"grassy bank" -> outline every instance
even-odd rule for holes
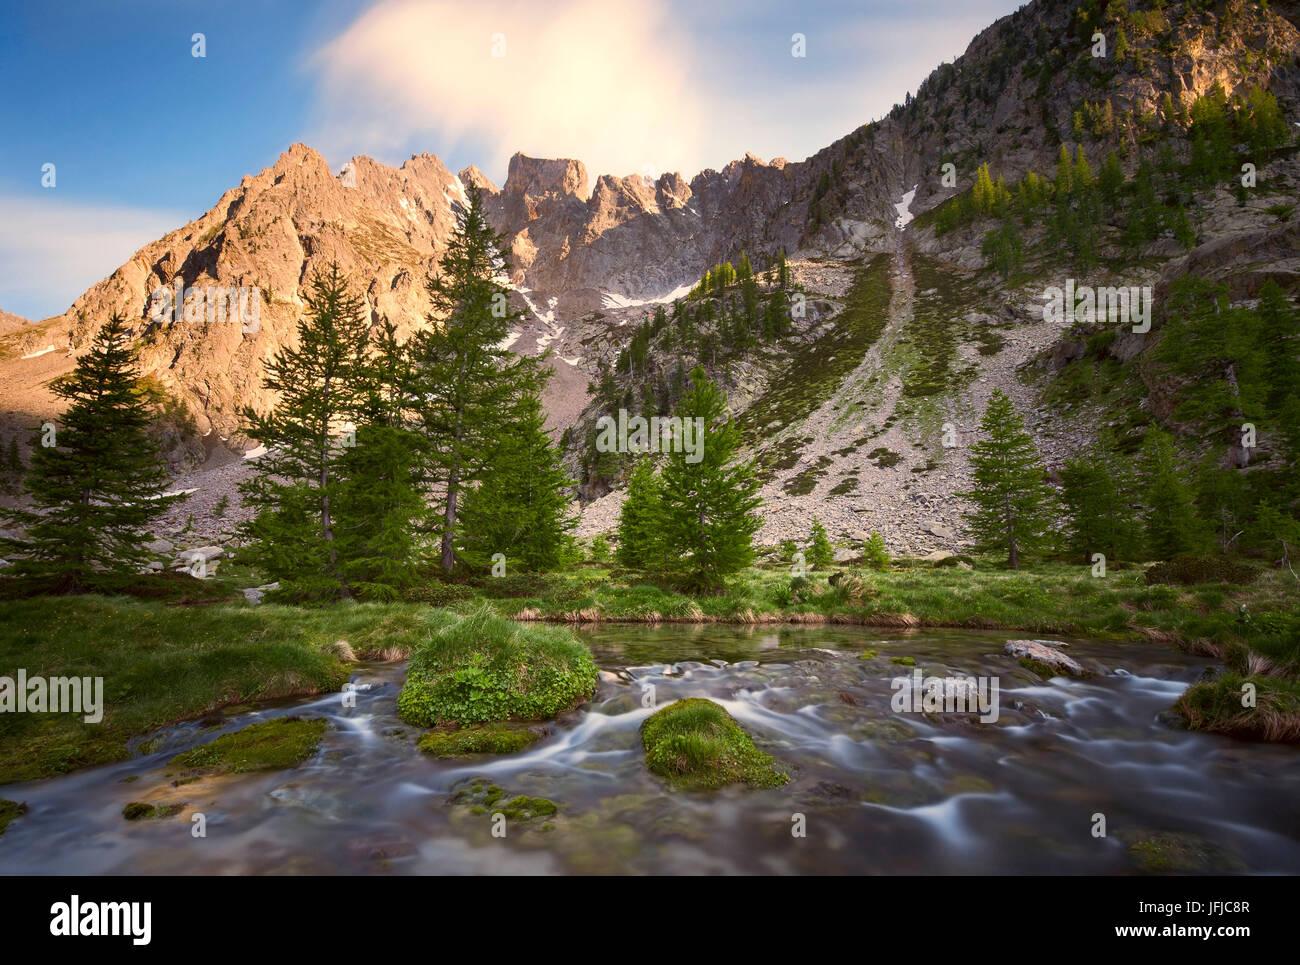
[[[424,609],[413,605],[365,605],[312,610],[279,606],[250,607],[239,603],[181,607],[121,597],[82,596],[11,601],[0,604],[0,674],[13,678],[21,667],[29,676],[103,677],[103,720],[93,724],[71,713],[0,713],[0,784],[41,777],[128,757],[128,740],[169,724],[201,717],[229,705],[307,695],[339,689],[347,679],[349,662],[357,655],[404,656],[423,631]]]
[[[1147,585],[1142,569],[1114,570],[1105,578],[1093,578],[1088,567],[1046,563],[1020,572],[921,565],[879,572],[859,569],[810,571],[805,582],[794,580],[786,568],[747,570],[722,596],[694,598],[644,581],[635,573],[590,566],[565,575],[533,580],[486,582],[477,592],[490,598],[503,614],[521,619],[573,622],[625,621],[648,622],[823,622],[895,627],[948,627],[995,629],[1172,644],[1227,659],[1254,652],[1268,657],[1275,665],[1300,662],[1300,585],[1285,571],[1262,570],[1249,585],[1214,583],[1189,586]],[[857,576],[853,586],[832,586],[830,578],[840,571]]]
[[[90,596],[0,601],[0,675],[103,677],[103,722],[94,725],[68,713],[0,713],[0,783],[38,778],[128,757],[130,741],[177,721],[200,718],[228,706],[337,690],[357,658],[399,659],[416,653],[407,709],[425,725],[550,717],[586,697],[595,683],[586,651],[560,628],[535,627],[525,632],[498,618],[577,623],[608,621],[854,624],[888,627],[966,627],[1173,645],[1223,660],[1231,679],[1190,694],[1179,706],[1193,727],[1267,739],[1295,739],[1300,712],[1293,697],[1300,665],[1300,614],[1296,581],[1285,571],[1261,570],[1249,584],[1147,585],[1141,569],[1117,570],[1098,580],[1083,566],[1041,565],[1021,572],[905,564],[881,573],[863,569],[812,571],[805,580],[793,579],[786,567],[748,569],[724,595],[696,598],[650,583],[636,573],[590,564],[557,575],[508,577],[475,585],[432,585],[424,602],[339,605],[315,608],[247,604],[239,597],[135,598]],[[1269,717],[1241,713],[1237,678],[1257,680]],[[853,572],[855,579],[829,580],[835,572]]]

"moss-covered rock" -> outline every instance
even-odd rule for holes
[[[588,700],[595,691],[599,674],[589,652],[566,628],[543,624],[521,624],[502,618],[485,605],[437,630],[414,649],[406,683],[398,698],[398,714],[407,722],[425,728],[453,722],[463,725],[509,720],[547,720]]]
[[[689,698],[676,701],[653,714],[642,725],[641,734],[650,770],[685,790],[711,790],[735,783],[743,783],[753,787],[776,787],[788,783],[789,777],[776,767],[771,757],[757,748],[750,737],[720,704],[701,698]]]
[[[130,802],[123,809],[122,815],[126,820],[133,821],[152,819],[163,819],[173,816],[182,810],[182,804],[161,804],[157,805],[144,802]]]
[[[303,718],[292,716],[278,718],[254,724],[178,755],[170,760],[170,765],[187,770],[199,770],[209,773],[240,773],[291,768],[297,766],[316,752],[328,724],[324,718]]]
[[[430,732],[421,738],[418,745],[421,751],[442,758],[462,757],[474,754],[507,754],[519,751],[539,740],[539,735],[529,729],[492,725],[485,725],[450,731],[441,730]]]
[[[467,808],[469,813],[476,816],[502,813],[510,822],[528,822],[538,818],[549,818],[559,814],[559,806],[549,799],[524,795],[508,797],[508,793],[499,785],[486,783],[483,779],[476,779],[468,786],[462,786],[451,796],[450,804]],[[543,830],[553,829],[543,826]]]
[[[1041,661],[1035,660],[1029,657],[1025,657],[1018,660],[1018,664],[1043,679],[1050,679],[1058,675],[1057,671],[1051,666]]]
[[[1191,833],[1178,832],[1145,833],[1129,847],[1128,851],[1139,870],[1150,873],[1215,874],[1244,872],[1248,870],[1240,858],[1216,844]]]
[[[9,823],[26,812],[28,808],[26,804],[0,798],[0,835],[3,835]]]

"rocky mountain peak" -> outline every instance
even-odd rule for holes
[[[486,195],[491,196],[500,193],[500,189],[474,164],[470,164],[459,173],[460,180],[466,186],[475,185]]]
[[[546,159],[530,157],[518,151],[510,160],[503,195],[518,196],[537,202],[556,196],[571,197],[584,200],[588,197],[588,171],[581,161],[573,159]]]

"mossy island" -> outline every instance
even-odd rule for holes
[[[750,737],[722,706],[705,698],[687,698],[675,702],[657,711],[642,724],[641,735],[649,769],[678,789],[692,791],[715,790],[738,782],[756,788],[778,787],[788,783],[789,776],[777,768],[771,756],[757,748]]]
[[[457,723],[462,726],[508,721],[546,721],[587,701],[595,693],[599,673],[589,651],[564,627],[542,624],[520,624],[499,615],[488,606],[479,606],[463,616],[448,614],[446,620],[414,648],[405,684],[398,698],[398,713],[408,723],[425,728]],[[467,737],[462,739],[487,746],[494,741],[483,732]]]

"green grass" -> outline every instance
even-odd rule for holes
[[[1192,587],[1146,586],[1142,568],[1112,569],[1106,578],[1093,578],[1087,564],[1040,563],[1012,572],[979,560],[972,571],[899,559],[889,571],[856,570],[864,587],[862,597],[856,601],[834,591],[828,577],[845,569],[837,566],[809,571],[814,590],[800,603],[791,603],[789,566],[755,567],[742,572],[717,596],[692,598],[651,582],[637,572],[595,566],[551,577],[547,594],[501,601],[496,605],[504,615],[567,622],[625,621],[666,622],[831,622],[872,625],[1008,629],[1046,634],[1068,634],[1115,640],[1152,640],[1174,643],[1202,640],[1221,646],[1238,640],[1278,660],[1300,660],[1300,652],[1284,643],[1291,624],[1280,618],[1296,612],[1297,583],[1286,571],[1263,570],[1251,585],[1218,584]],[[1239,610],[1244,604],[1253,618],[1244,621]],[[1214,608],[1201,603],[1202,597],[1216,601]]]
[[[1224,674],[1215,680],[1194,684],[1176,702],[1175,707],[1183,716],[1190,729],[1218,733],[1249,740],[1300,742],[1300,682],[1257,674],[1247,676],[1236,672]],[[1253,687],[1253,706],[1244,704],[1250,691]]]
[[[267,770],[281,770],[297,766],[316,752],[327,726],[324,718],[301,718],[292,715],[253,724],[171,758],[169,765],[187,771],[200,771],[207,774],[244,773]]]
[[[539,736],[531,730],[497,725],[469,727],[453,731],[434,731],[422,736],[418,745],[421,751],[442,758],[464,757],[473,754],[507,754],[522,750],[539,740]]]
[[[398,713],[409,723],[425,727],[448,723],[470,724],[509,720],[546,720],[587,700],[595,691],[598,674],[589,652],[567,629],[550,626],[524,626],[503,618],[484,602],[463,616],[444,614],[444,624],[414,650],[406,683],[398,699]]]
[[[27,811],[27,805],[1,798],[0,799],[0,835],[3,835],[9,824]]]
[[[103,677],[103,721],[92,725],[73,713],[0,713],[0,783],[31,780],[130,757],[132,741],[180,721],[200,718],[227,706],[334,691],[345,684],[353,656],[396,659],[416,653],[402,706],[417,725],[546,719],[584,701],[595,690],[596,671],[586,650],[565,628],[541,623],[630,622],[832,623],[882,626],[1005,629],[1033,635],[1074,635],[1103,640],[1146,640],[1222,656],[1234,673],[1260,672],[1257,658],[1267,659],[1263,680],[1291,684],[1300,672],[1300,618],[1296,581],[1285,571],[1262,569],[1250,584],[1146,585],[1142,568],[1113,569],[1105,579],[1092,578],[1089,566],[1045,562],[1014,573],[976,559],[976,569],[939,568],[900,559],[889,571],[857,570],[862,593],[839,593],[827,579],[843,567],[812,570],[807,586],[793,594],[788,563],[746,569],[718,595],[695,598],[656,584],[635,571],[593,564],[512,584],[503,596],[490,580],[450,604],[465,615],[420,604],[342,604],[309,608],[224,602],[181,607],[162,599],[87,596],[30,598],[0,602],[0,675]],[[1226,696],[1194,687],[1180,708],[1208,731],[1279,733],[1277,720],[1288,720],[1286,687],[1262,684],[1261,713],[1246,724]],[[521,628],[503,617],[531,621]]]
[[[750,737],[720,704],[701,698],[689,698],[676,701],[652,714],[642,725],[641,734],[649,769],[683,790],[713,790],[735,783],[742,783],[752,787],[778,787],[788,782],[789,777],[776,767],[771,757],[756,747]]]
[[[81,714],[0,714],[0,783],[34,779],[129,757],[128,740],[179,721],[201,717],[228,705],[336,691],[347,681],[349,653],[337,643],[344,640],[357,655],[387,650],[394,656],[408,652],[418,637],[427,636],[426,607],[370,604],[309,609],[270,605],[249,607],[241,603],[183,607],[119,597],[76,596],[16,600],[0,604],[0,675],[14,677],[20,667],[32,676],[86,676],[103,678],[103,720],[96,724],[85,723]]]
[[[801,418],[811,413],[832,396],[843,381],[858,365],[885,328],[892,291],[892,258],[882,253],[857,270],[841,314],[834,320],[832,330],[815,342],[796,351],[785,371],[771,380],[770,386],[744,413],[739,420],[745,442],[750,445],[771,438],[790,423],[792,417]],[[760,457],[760,465],[770,472],[774,449]]]
[[[130,802],[123,809],[122,816],[129,821],[135,821],[149,819],[163,819],[173,816],[182,809],[182,805],[174,804],[155,805],[144,802]]]

